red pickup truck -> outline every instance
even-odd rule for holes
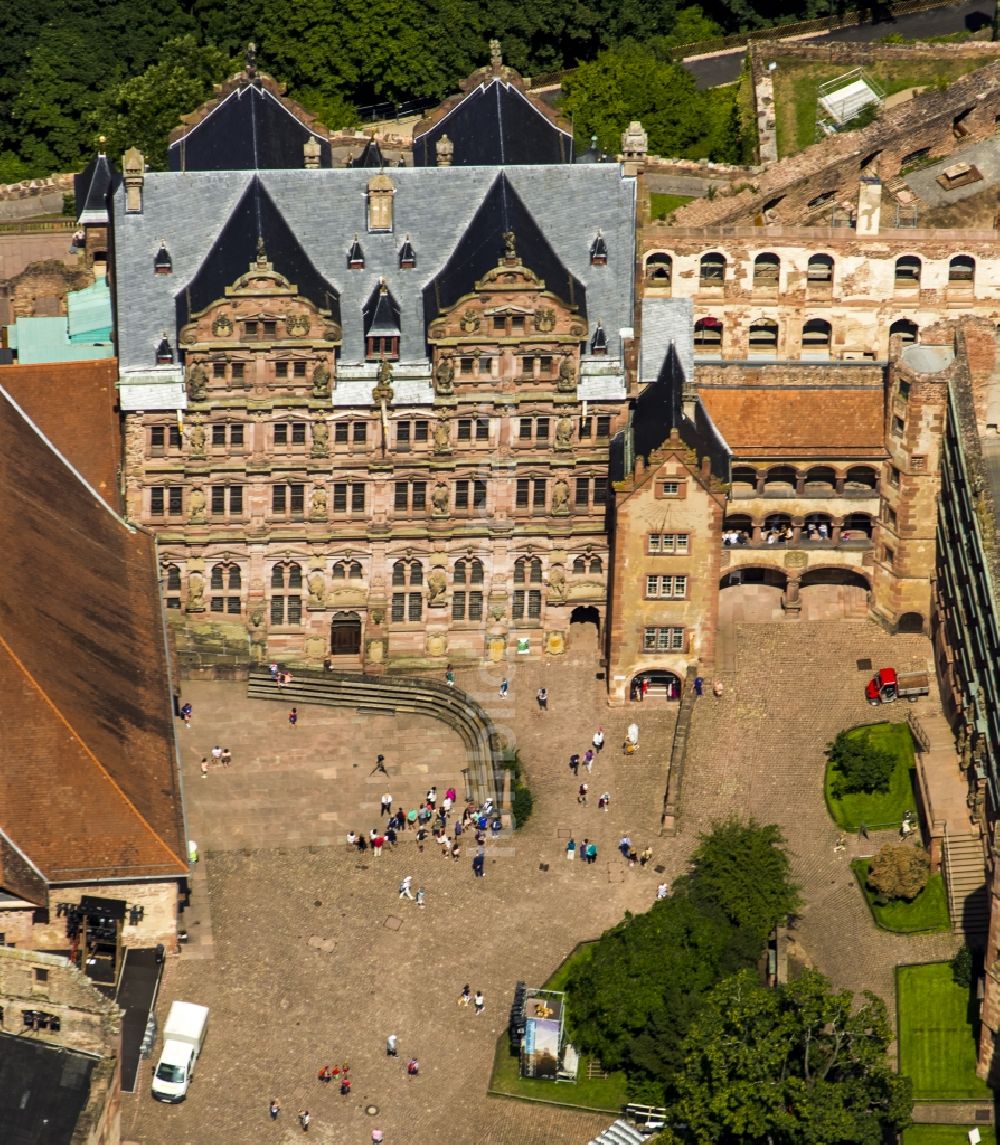
[[[929,694],[929,679],[926,672],[898,673],[891,667],[886,667],[879,670],[869,681],[865,689],[866,701],[873,706],[894,702],[901,697],[915,703],[920,696]]]

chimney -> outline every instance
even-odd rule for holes
[[[863,175],[860,182],[856,226],[856,234],[861,235],[875,235],[879,234],[882,190],[881,179],[877,176]]]
[[[143,191],[145,163],[143,154],[136,147],[131,147],[124,153],[123,162],[124,181],[126,190],[126,202],[125,207],[126,213],[141,213],[143,209]]]
[[[320,165],[321,146],[319,142],[313,135],[303,144],[304,160],[304,165],[306,169],[318,169]]]
[[[452,165],[454,149],[454,145],[445,133],[438,140],[435,146],[437,166],[442,167],[448,167]]]

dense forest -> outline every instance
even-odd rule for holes
[[[699,8],[684,0],[496,0],[364,0],[167,0],[148,5],[123,0],[34,0],[30,5],[0,5],[0,183],[81,167],[103,133],[113,155],[132,141],[146,148],[152,165],[162,163],[163,140],[181,112],[192,109],[211,91],[211,84],[239,68],[246,42],[256,40],[260,67],[288,85],[288,92],[332,128],[353,122],[356,108],[376,102],[440,97],[455,89],[457,81],[488,59],[488,40],[500,37],[506,61],[527,76],[593,61],[596,70],[582,86],[604,85],[612,115],[632,116],[635,98],[650,102],[649,84],[670,97],[660,119],[686,111],[675,154],[706,145],[719,156],[729,146],[726,111],[703,109],[665,53],[670,46],[722,33],[818,16],[844,8],[843,0],[704,0]],[[600,118],[577,89],[578,137],[588,139]],[[700,119],[713,118],[715,143],[689,140]]]

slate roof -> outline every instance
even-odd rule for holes
[[[61,1046],[0,1032],[0,1124],[4,1125],[4,1145],[71,1145],[79,1118],[89,1101],[92,1073],[99,1059]]]
[[[108,199],[110,194],[119,184],[122,178],[104,153],[98,153],[91,160],[82,173],[74,175],[74,193],[77,216],[77,222],[81,224],[92,224],[107,223],[109,219]]]
[[[337,292],[323,276],[319,274],[258,178],[253,176],[232,213],[210,247],[196,273],[176,296],[176,321],[178,329],[193,316],[224,295],[225,289],[246,273],[258,252],[258,245],[262,240],[268,259],[276,270],[298,287],[299,293],[319,307],[331,311],[334,319],[339,321]]]
[[[827,384],[777,385],[754,385],[748,378],[731,386],[698,385],[702,401],[736,457],[749,458],[831,457],[882,454],[884,450],[883,391],[881,384],[866,385],[837,383],[835,367],[820,365],[810,367],[802,365],[802,369],[825,370],[830,375]]]
[[[497,265],[504,252],[504,233],[514,232],[518,256],[544,283],[546,288],[586,318],[586,292],[581,282],[567,269],[526,207],[504,172],[499,172],[447,263],[423,290],[425,313],[430,317],[450,308],[464,295],[472,291],[476,282]]]
[[[0,389],[0,532],[5,538],[5,559],[0,565],[0,692],[4,697],[4,765],[0,770],[0,828],[52,883],[84,883],[112,879],[185,876],[188,869],[154,541],[119,519],[19,410],[5,391]]]
[[[332,161],[329,141],[317,125],[307,122],[301,110],[269,88],[275,82],[258,78],[240,82],[217,101],[211,101],[192,117],[194,125],[174,131],[168,149],[168,163],[172,171],[222,171],[266,169],[301,169],[304,165],[304,145],[312,136],[320,145],[319,166],[329,168]]]
[[[238,221],[222,234],[255,179],[265,193],[254,201],[272,203],[296,248],[304,252],[317,275],[339,293],[343,332],[342,363],[364,361],[362,310],[379,279],[383,277],[400,307],[401,357],[404,362],[426,362],[426,326],[435,315],[424,312],[423,291],[445,268],[490,193],[497,199],[497,170],[489,168],[394,168],[394,232],[366,233],[366,190],[370,172],[363,169],[240,172],[148,173],[144,180],[142,213],[125,214],[123,191],[115,197],[115,261],[119,317],[119,360],[123,371],[148,370],[162,333],[176,326],[175,295],[192,282],[213,248],[219,251],[220,267],[211,289],[229,273],[229,284],[247,269],[256,237],[239,249],[239,259],[229,253],[230,240],[239,246],[241,227],[255,235],[252,217],[242,205]],[[570,280],[550,281],[546,266],[536,266],[528,235],[535,227],[568,277],[585,288],[587,311],[602,320],[609,339],[608,363],[621,358],[620,328],[632,328],[635,184],[611,164],[594,166],[514,167],[502,171],[507,207],[531,218],[516,241],[519,256],[559,295]],[[361,271],[347,271],[344,255],[355,233],[362,236],[366,265]],[[503,215],[491,214],[482,265],[495,265],[503,250],[492,245]],[[399,239],[407,233],[420,258],[418,269],[401,270],[398,263]],[[608,242],[608,265],[591,267],[589,246],[599,228]],[[162,241],[173,258],[173,275],[155,276],[151,264]],[[276,269],[296,282],[296,268],[287,268],[269,233],[264,239]],[[471,259],[461,280],[471,286]]]
[[[484,80],[461,96],[448,101],[433,117],[429,127],[418,124],[413,137],[413,162],[416,167],[436,167],[436,143],[443,134],[454,144],[453,166],[492,166],[573,163],[573,135],[560,127],[512,82],[499,76],[489,75]]]
[[[366,336],[396,336],[400,334],[398,305],[387,288],[379,283],[364,310]]]
[[[381,169],[386,165],[378,140],[373,137],[367,140],[359,155],[349,161],[349,165],[356,168]]]
[[[96,361],[11,366],[0,371],[0,384],[49,440],[113,509],[119,509],[118,476],[122,445],[120,423],[116,409],[117,362],[112,358]]]

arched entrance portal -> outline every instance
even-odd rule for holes
[[[578,606],[573,608],[570,615],[569,644],[576,653],[592,654],[596,658],[599,653],[600,615],[597,607],[591,606]]]
[[[805,620],[850,619],[862,619],[867,617],[870,582],[866,576],[858,570],[847,567],[823,567],[804,571],[799,581],[799,596],[801,603],[801,618]]]
[[[674,673],[658,667],[636,672],[630,683],[629,697],[631,702],[641,702],[654,699],[672,701],[679,701],[681,693],[681,679]]]
[[[897,626],[897,631],[901,633],[923,633],[924,629],[924,619],[921,613],[913,611],[903,613],[899,618]]]
[[[339,612],[334,615],[331,624],[331,654],[335,656],[358,655],[361,649],[361,619],[359,614],[355,612]]]
[[[782,598],[787,582],[787,574],[779,568],[765,567],[741,567],[730,571],[723,575],[720,581],[719,614],[720,624],[754,622],[766,622],[780,619],[782,615]]]

